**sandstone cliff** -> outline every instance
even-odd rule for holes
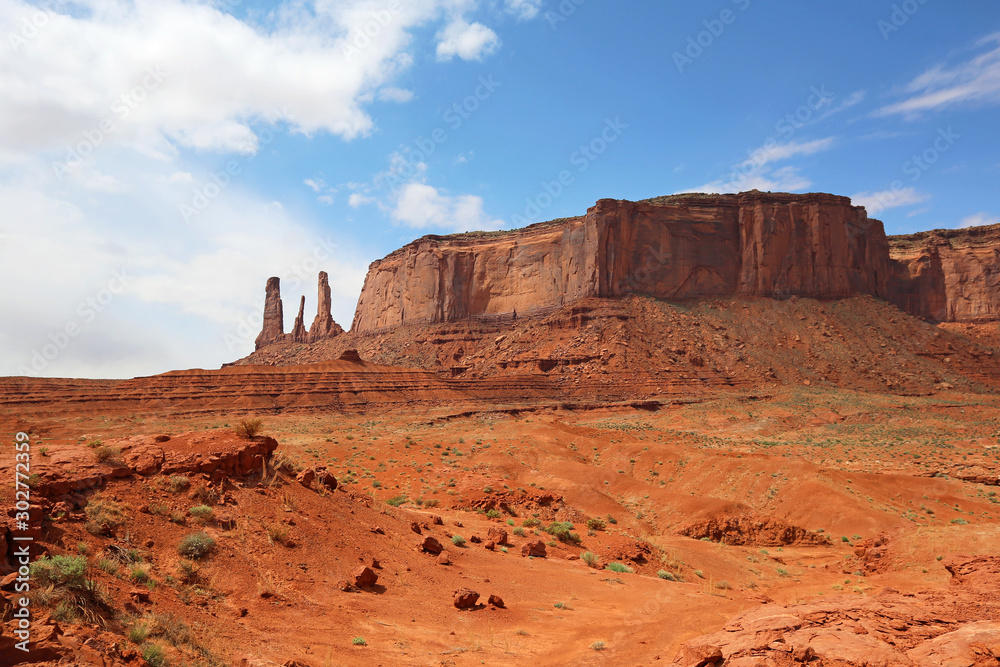
[[[890,300],[904,310],[928,319],[941,322],[988,322],[1000,319],[1000,225],[953,230],[938,230],[890,238],[890,254],[897,264]]]
[[[848,198],[824,194],[793,195],[750,192],[737,195],[678,195],[639,202],[600,200],[585,216],[538,224],[518,231],[423,237],[370,266],[351,331],[365,333],[405,324],[425,324],[474,318],[507,317],[545,313],[585,297],[618,297],[636,293],[670,300],[731,295],[784,297],[796,295],[830,300],[863,293],[885,298],[893,268],[881,222],[867,218],[864,208],[852,206]]]
[[[343,329],[332,319],[331,306],[331,294],[327,272],[319,272],[317,314],[310,329],[305,329],[304,320],[305,296],[301,297],[298,313],[291,333],[284,334],[283,306],[280,294],[280,280],[277,276],[268,279],[265,290],[265,301],[262,330],[255,342],[255,349],[259,349],[270,343],[281,342],[310,343],[327,338],[333,338],[343,333]]]

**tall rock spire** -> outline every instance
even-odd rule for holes
[[[318,282],[318,299],[317,314],[308,333],[308,341],[312,342],[344,332],[334,321],[332,317],[332,310],[331,290],[326,272],[320,272]]]
[[[255,342],[255,349],[259,349],[266,344],[280,339],[284,336],[283,327],[283,308],[280,293],[280,278],[271,276],[266,283],[266,294],[263,318],[263,327]]]
[[[307,333],[304,324],[304,318],[305,296],[301,296],[300,305],[291,336],[291,340],[294,342],[307,342]]]

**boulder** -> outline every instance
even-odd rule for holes
[[[467,609],[475,607],[480,597],[478,593],[466,588],[464,588],[454,592],[454,606],[459,609]]]
[[[546,546],[541,540],[535,540],[525,543],[522,547],[522,556],[527,557],[546,557],[547,553]]]
[[[503,599],[499,595],[491,594],[488,599],[488,604],[494,607],[500,608],[504,608],[505,606]]]
[[[507,531],[498,526],[491,526],[488,531],[487,535],[487,539],[500,546],[509,546],[508,535]]]
[[[357,567],[352,573],[352,576],[354,581],[354,585],[360,588],[364,588],[373,586],[377,583],[378,577],[377,573],[369,567],[365,566]]]
[[[437,539],[432,536],[426,536],[424,540],[420,543],[419,547],[422,551],[437,556],[443,551],[444,547]]]

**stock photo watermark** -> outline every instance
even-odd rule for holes
[[[96,127],[84,131],[82,140],[71,146],[66,147],[66,156],[64,160],[53,162],[52,167],[54,173],[60,181],[80,165],[119,128],[119,122],[123,121],[160,86],[168,74],[162,66],[152,66],[147,69],[139,85],[115,99],[110,107],[110,113],[99,121]]]
[[[552,30],[556,30],[560,24],[568,21],[570,17],[574,15],[578,8],[586,2],[586,0],[561,0],[554,10],[548,10],[544,13],[544,17],[549,24]]]
[[[869,215],[876,215],[890,208],[914,202],[914,193],[912,185],[918,182],[941,158],[946,153],[950,151],[961,137],[951,126],[947,128],[939,128],[935,137],[929,146],[919,153],[912,156],[904,162],[901,168],[902,172],[909,177],[910,187],[903,179],[897,179],[892,182],[887,190],[875,193],[873,202],[867,206]]]
[[[573,171],[564,168],[551,180],[542,180],[538,194],[525,199],[526,205],[522,212],[513,214],[510,222],[516,227],[523,227],[538,221],[543,212],[553,204],[575,181]],[[582,145],[572,153],[569,159],[570,164],[575,167],[577,173],[583,173],[606,152],[611,145],[617,141],[628,127],[617,117],[613,119],[605,119],[604,127],[592,140]]]
[[[836,97],[835,93],[829,92],[824,84],[819,86],[811,86],[810,93],[805,102],[792,112],[786,114],[775,123],[775,134],[770,137],[758,148],[749,152],[748,158],[733,166],[729,182],[722,187],[727,191],[740,191],[751,178],[759,173],[761,169],[775,158],[794,136],[798,131],[812,122],[816,114],[830,106]]]
[[[382,177],[382,185],[391,188],[397,188],[410,179],[419,174],[425,160],[436,152],[439,147],[449,140],[449,130],[440,126],[435,128],[425,135],[420,135],[403,151],[401,163]],[[471,94],[447,107],[441,114],[442,121],[446,123],[451,132],[455,132],[480,109],[485,102],[490,99],[503,84],[491,74],[478,77],[476,86]]]
[[[12,534],[13,547],[13,557],[17,568],[13,591],[21,595],[10,600],[13,604],[12,618],[17,622],[13,632],[17,640],[14,645],[17,650],[28,653],[31,636],[31,619],[30,598],[31,584],[30,573],[31,559],[30,546],[34,538],[28,533],[32,528],[30,524],[31,490],[29,482],[31,478],[31,453],[30,438],[27,433],[20,432],[15,435],[15,469],[14,483],[15,499],[11,514],[14,518],[15,524]]]
[[[349,36],[341,49],[347,63],[351,63],[353,59],[361,55],[393,21],[402,10],[402,4],[397,0],[391,0],[384,9],[371,11],[369,20],[354,30]]]
[[[309,278],[314,280],[323,262],[331,261],[334,251],[340,246],[328,235],[325,239],[318,240],[311,251],[307,253],[299,260],[293,263],[282,275],[290,276],[291,280],[285,287],[291,290],[298,290]],[[263,312],[259,307],[255,307],[243,317],[238,320],[233,331],[223,334],[223,339],[230,353],[239,354],[243,352],[242,347],[248,342],[254,340],[263,325]]]
[[[688,36],[686,47],[681,51],[675,51],[672,56],[679,73],[683,72],[698,59],[723,35],[727,28],[736,22],[738,15],[734,10],[727,8],[720,12],[717,18],[709,19],[702,22],[704,29],[694,35]],[[741,11],[745,11],[751,6],[751,0],[730,0]]]
[[[906,0],[899,4],[893,4],[888,19],[881,19],[877,22],[877,26],[883,37],[884,41],[888,42],[892,34],[898,31],[907,24],[910,20],[929,0]]]
[[[80,302],[75,310],[76,318],[67,321],[65,325],[47,335],[48,341],[40,347],[32,350],[29,365],[18,365],[17,372],[24,376],[35,376],[45,371],[70,345],[72,340],[76,338],[111,305],[115,298],[126,290],[130,279],[125,268],[115,272],[102,289]]]

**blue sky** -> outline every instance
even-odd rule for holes
[[[1000,7],[990,0],[808,3],[731,0],[650,3],[573,0],[328,0],[276,3],[226,1],[0,0],[0,256],[7,275],[0,326],[0,375],[126,377],[192,367],[213,367],[251,352],[268,275],[281,276],[288,330],[301,293],[307,296],[307,322],[314,315],[316,271],[330,272],[336,321],[348,328],[368,264],[423,234],[510,227],[584,212],[599,198],[638,199],[685,191],[822,191],[851,196],[894,233],[1000,222],[996,185],[1000,176]]]

